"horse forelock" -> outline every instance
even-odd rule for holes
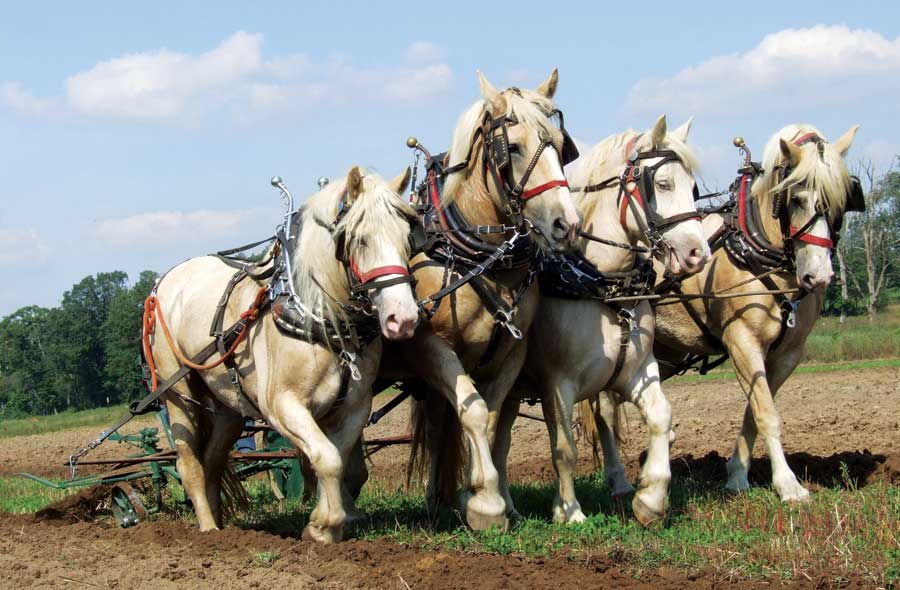
[[[629,130],[609,136],[596,144],[580,165],[576,167],[570,183],[574,186],[584,186],[601,182],[607,179],[621,175],[626,164],[627,157],[626,150],[633,139],[640,135],[632,149],[642,151],[651,149],[651,130],[641,133],[629,128]],[[686,143],[668,134],[662,144],[656,147],[663,150],[670,150],[675,153],[689,174],[693,175],[699,168],[698,161],[695,154]],[[602,194],[601,192],[574,192],[575,198],[586,217]]]
[[[500,92],[506,103],[505,115],[509,116],[514,114],[520,125],[536,131],[543,130],[548,133],[557,149],[562,147],[562,133],[552,122],[548,115],[556,108],[553,101],[535,92],[525,89],[510,89]],[[476,133],[481,126],[486,113],[486,101],[481,98],[462,113],[454,130],[450,148],[448,152],[448,165],[453,166],[461,163],[466,159]],[[493,207],[493,201],[481,174],[465,174],[459,173],[449,175],[444,185],[442,197],[442,204],[451,203],[459,194],[467,175],[471,177],[471,193],[486,207]],[[469,163],[469,171],[481,165],[481,159],[474,156],[483,145],[483,139],[479,138],[472,152],[473,157]],[[491,113],[494,118],[502,115]]]
[[[763,155],[763,174],[758,182],[754,183],[752,194],[762,202],[769,203],[774,196],[792,186],[803,185],[814,191],[817,196],[816,208],[827,209],[834,215],[842,214],[845,210],[850,187],[850,175],[843,158],[836,147],[827,141],[824,135],[814,126],[806,124],[793,124],[785,127],[773,135],[767,143]],[[820,156],[816,142],[808,142],[799,147],[803,153],[800,163],[792,169],[790,175],[780,182],[776,182],[777,176],[773,171],[785,162],[780,146],[780,139],[790,142],[807,133],[814,133],[825,141],[824,150]]]
[[[315,313],[334,323],[346,320],[346,314],[335,299],[346,299],[350,291],[344,266],[336,257],[335,234],[344,233],[347,244],[364,237],[368,247],[383,250],[391,246],[406,259],[409,255],[408,235],[409,229],[408,220],[416,215],[414,210],[400,198],[380,176],[366,172],[363,179],[363,190],[332,232],[321,224],[330,225],[337,216],[339,203],[346,184],[346,178],[335,180],[307,200],[303,214],[301,235],[292,258],[294,262],[294,280],[300,299]]]

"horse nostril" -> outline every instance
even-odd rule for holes
[[[553,229],[552,233],[554,238],[561,239],[567,237],[571,230],[573,226],[561,217],[558,217],[554,220],[552,225]]]
[[[812,285],[813,283],[813,275],[808,273],[803,275],[801,282],[803,286],[808,287]]]
[[[691,258],[699,259],[703,259],[705,253],[703,249],[699,248],[695,248],[691,250],[690,255]]]

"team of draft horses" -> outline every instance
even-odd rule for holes
[[[799,362],[804,343],[821,310],[824,290],[833,276],[831,258],[844,213],[865,207],[858,180],[848,174],[844,159],[858,127],[831,143],[811,125],[789,125],[773,135],[758,163],[738,139],[744,159],[725,205],[697,210],[696,159],[686,142],[692,121],[669,131],[664,115],[646,132],[627,131],[605,138],[564,171],[579,155],[553,99],[559,79],[556,70],[537,88],[496,90],[479,72],[481,98],[461,114],[446,153],[433,155],[413,137],[407,142],[424,160],[423,177],[410,187],[410,168],[390,181],[354,166],[345,177],[324,185],[297,210],[280,179],[273,179],[290,206],[262,260],[251,261],[232,251],[192,259],[168,271],[145,304],[144,351],[153,370],[153,390],[165,394],[178,454],[177,467],[203,532],[222,526],[222,487],[231,448],[248,417],[266,420],[302,451],[316,477],[317,502],[302,535],[321,542],[339,542],[349,521],[364,518],[354,503],[367,477],[361,433],[371,413],[373,384],[398,383],[414,393],[412,464],[422,472],[429,510],[443,503],[459,510],[471,528],[506,527],[518,517],[509,490],[507,466],[512,427],[522,399],[541,402],[558,480],[552,511],[554,522],[569,523],[586,519],[573,489],[576,460],[573,413],[578,403],[602,450],[605,476],[614,496],[632,495],[633,514],[643,525],[661,521],[667,513],[672,412],[660,385],[669,375],[717,355],[730,357],[749,401],[728,468],[727,488],[744,491],[756,436],[761,436],[772,463],[773,487],[785,502],[810,496],[785,461],[774,395]],[[636,405],[649,429],[648,449],[636,490],[627,479],[615,444],[615,406],[626,400]]]

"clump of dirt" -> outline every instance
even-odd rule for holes
[[[887,484],[900,485],[900,455],[888,457],[884,462],[880,464],[872,474],[870,478],[871,482],[881,481]]]
[[[61,521],[65,523],[73,523],[94,520],[97,515],[107,510],[108,501],[112,487],[108,485],[97,485],[62,499],[46,507],[35,513],[34,517],[35,521]]]

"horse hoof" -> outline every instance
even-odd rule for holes
[[[341,542],[343,534],[343,527],[333,527],[329,528],[316,526],[309,523],[303,530],[301,538],[305,541],[311,541],[328,544]]]
[[[635,517],[641,525],[647,528],[656,527],[661,527],[666,517],[666,510],[660,511],[652,509],[636,495],[632,501],[632,509]]]
[[[499,527],[501,531],[505,532],[509,530],[510,522],[507,517],[506,504],[498,495],[496,500],[476,494],[471,496],[463,503],[465,520],[469,527],[475,530],[485,530],[495,527]]]

